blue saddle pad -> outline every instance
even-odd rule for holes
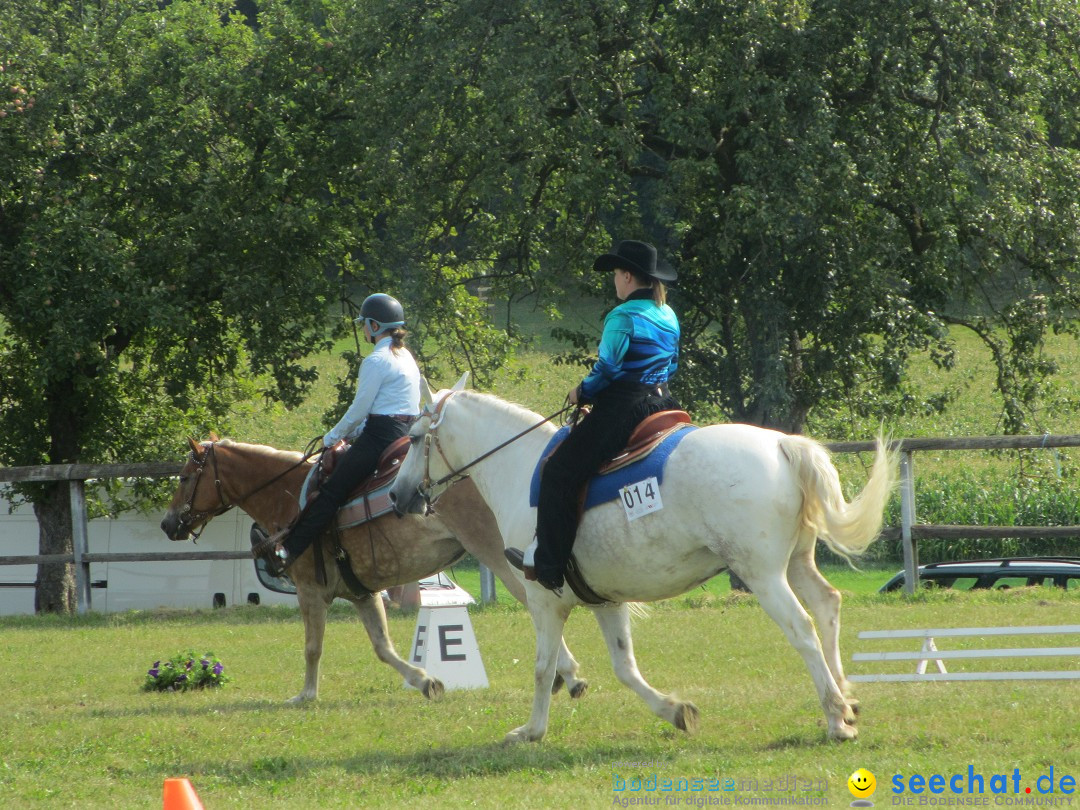
[[[622,487],[654,476],[662,484],[664,469],[667,459],[685,436],[697,427],[687,424],[665,437],[659,445],[643,458],[610,473],[593,477],[588,483],[584,507],[586,510],[611,500],[619,499]],[[538,503],[541,469],[542,463],[538,463],[533,472],[530,488],[530,506],[536,507]],[[541,456],[541,462],[548,457],[557,445],[565,439],[570,430],[570,426],[565,426],[554,435]]]

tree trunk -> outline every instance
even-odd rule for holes
[[[34,499],[34,510],[39,524],[39,554],[71,554],[73,549],[73,538],[69,488],[67,481],[43,485],[40,496]],[[76,593],[73,564],[55,563],[39,564],[35,600],[35,612],[40,613],[72,613],[76,611]]]

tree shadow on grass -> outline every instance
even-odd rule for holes
[[[159,763],[148,762],[126,774],[116,774],[125,778],[165,777],[180,772],[237,787],[291,782],[311,778],[321,772],[340,771],[365,777],[374,774],[393,774],[393,780],[446,781],[521,773],[557,773],[581,768],[606,770],[621,762],[644,761],[658,758],[655,746],[648,744],[607,745],[578,749],[549,745],[509,745],[499,742],[438,748],[415,747],[404,750],[375,750],[344,757],[289,756],[280,749],[245,760],[224,761],[217,759],[172,762],[164,770]]]

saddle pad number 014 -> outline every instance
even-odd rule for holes
[[[628,521],[633,521],[645,515],[653,513],[663,509],[662,499],[660,495],[658,479],[654,476],[635,483],[629,484],[620,489],[620,498]]]

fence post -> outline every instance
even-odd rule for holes
[[[492,603],[496,601],[496,590],[495,577],[491,569],[481,563],[479,567],[480,573],[481,599],[481,603]]]
[[[912,534],[912,527],[915,522],[914,476],[913,467],[914,463],[912,450],[902,450],[900,464],[901,512],[901,536],[903,548],[905,575],[904,592],[910,595],[914,593],[918,586],[918,557],[917,546]]]
[[[73,479],[69,481],[71,513],[74,566],[77,607],[78,614],[86,614],[91,608],[90,583],[90,564],[83,559],[88,551],[88,522],[85,498],[84,480]]]

